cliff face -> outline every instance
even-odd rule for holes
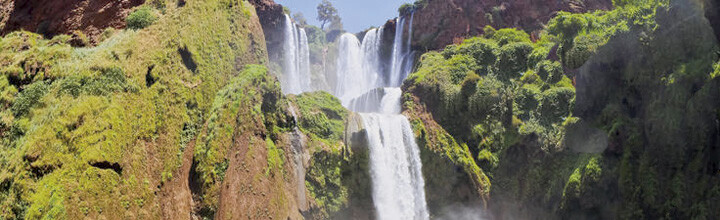
[[[431,51],[423,55],[416,71],[404,82],[405,112],[412,121],[419,120],[429,129],[417,129],[421,135],[448,132],[461,146],[467,144],[472,156],[468,162],[477,164],[489,178],[488,211],[496,219],[642,219],[670,218],[686,219],[718,216],[720,188],[718,170],[720,159],[720,68],[716,51],[718,47],[716,18],[709,5],[695,5],[693,0],[674,0],[664,5],[657,2],[630,2],[610,13],[586,14],[564,14],[551,20],[544,39],[532,41],[530,35],[509,29],[488,31],[483,37],[467,39],[461,44],[446,47],[442,52]],[[579,67],[574,76],[563,69],[562,63],[571,63]],[[411,114],[413,110],[426,108],[430,116]],[[565,49],[566,56],[552,56],[559,47]],[[434,141],[444,149],[453,149],[441,141]],[[441,128],[431,128],[430,122],[437,122]],[[414,32],[425,27],[416,24]],[[432,205],[432,196],[428,196],[428,204]],[[431,161],[423,157],[424,165]]]
[[[284,13],[283,6],[274,2],[273,0],[249,0],[250,4],[254,5],[257,11],[257,13],[264,31],[266,42],[270,60],[277,60],[281,58],[282,45],[284,29]]]
[[[260,64],[268,62],[262,29],[253,7],[245,2],[231,1],[184,1],[185,5],[168,4],[156,23],[140,30],[120,30],[109,32],[110,36],[96,47],[74,48],[69,45],[70,36],[58,35],[51,39],[29,32],[12,32],[0,39],[0,186],[0,219],[189,219],[190,215],[213,216],[210,207],[227,214],[226,210],[241,210],[279,218],[300,215],[289,205],[267,213],[266,208],[274,208],[270,201],[293,198],[293,194],[282,188],[273,188],[283,176],[274,174],[289,169],[288,163],[279,162],[279,151],[286,149],[279,134],[267,131],[283,121],[283,111],[278,106],[279,86]],[[248,174],[258,174],[263,184],[253,183],[252,193],[258,194],[255,205],[239,209],[243,204],[230,195],[249,194],[248,188],[237,189]],[[53,1],[32,1],[26,7],[30,15],[46,5],[62,6]],[[101,21],[94,12],[103,13],[102,9],[87,10],[79,17]],[[242,169],[245,155],[252,158],[252,167]],[[222,182],[223,178],[237,184],[229,188]],[[242,155],[226,153],[247,150],[255,150]],[[124,19],[114,17],[102,22],[119,21]],[[123,3],[108,0],[110,6]],[[64,20],[53,20],[65,25]]]
[[[0,3],[0,35],[4,35],[12,31],[23,30],[35,32],[39,33],[49,38],[59,34],[73,34],[74,31],[79,31],[88,36],[92,43],[97,43],[97,37],[102,33],[105,28],[112,27],[117,29],[121,29],[125,27],[125,19],[131,8],[141,4],[146,0],[61,0],[53,1],[31,0],[22,1],[8,0]]]
[[[612,0],[594,0],[578,1],[556,0],[516,0],[512,1],[494,0],[426,0],[425,3],[420,3],[414,15],[413,34],[413,48],[418,49],[436,50],[450,44],[458,42],[465,38],[483,33],[483,29],[487,24],[497,28],[513,27],[525,30],[529,33],[541,29],[545,23],[559,11],[578,12],[584,12],[596,10],[606,10],[612,8]]]

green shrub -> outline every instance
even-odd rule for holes
[[[468,55],[473,57],[476,61],[478,66],[483,67],[491,66],[495,61],[497,57],[495,52],[498,48],[497,43],[494,41],[482,38],[476,37],[464,41],[463,44],[459,45],[454,49],[454,53]],[[450,58],[452,56],[447,56],[446,53],[442,53],[446,58]]]
[[[530,119],[530,114],[537,109],[538,104],[539,106],[540,91],[536,87],[530,86],[522,86],[519,90],[515,98],[515,106],[517,106],[517,113],[521,119],[526,120]]]
[[[463,100],[467,100],[467,98],[476,92],[478,82],[482,79],[478,75],[474,73],[471,73],[466,76],[461,85],[461,91],[460,91],[463,98]]]
[[[126,77],[123,71],[118,67],[112,67],[108,68],[103,68],[99,70],[99,76],[93,77],[74,75],[66,77],[59,81],[59,90],[58,95],[67,94],[76,97],[81,94],[97,95],[98,96],[107,95],[116,92],[124,92],[133,91],[137,89],[127,83]]]
[[[506,28],[494,31],[490,30],[488,34],[488,32],[484,33],[486,37],[495,41],[496,41],[499,46],[503,46],[510,43],[516,43],[520,42],[531,43],[530,36],[524,31],[512,28]]]
[[[429,3],[428,0],[418,0],[414,2],[414,5],[416,9],[421,9],[425,8],[428,4]]]
[[[15,116],[21,116],[27,114],[31,108],[32,108],[42,102],[39,100],[47,93],[49,86],[45,82],[41,81],[29,85],[19,94],[12,105],[11,109]]]
[[[147,6],[141,6],[131,13],[126,17],[127,28],[136,30],[145,28],[149,26],[154,23],[157,18],[151,8]]]
[[[500,105],[502,98],[501,91],[504,85],[504,84],[495,78],[486,76],[478,83],[476,92],[470,97],[468,101],[469,109],[469,114],[477,117],[478,118],[484,118],[489,115],[497,116],[501,115],[502,109],[497,105]]]
[[[496,61],[497,74],[501,80],[508,80],[512,78],[516,78],[520,77],[522,72],[524,72],[527,68],[528,55],[533,51],[533,47],[530,43],[524,42],[517,43],[511,43],[501,47],[498,53],[498,58]]]
[[[560,63],[546,60],[545,60],[537,64],[535,71],[540,78],[544,81],[549,84],[554,84],[558,82],[562,79],[563,75],[562,67],[561,67]]]
[[[464,78],[470,73],[473,73],[477,68],[475,59],[470,56],[466,55],[459,54],[454,56],[446,61],[446,65],[447,65],[450,76],[451,81],[453,84],[457,84],[461,83]]]
[[[576,14],[560,11],[557,16],[548,22],[548,32],[551,34],[560,36],[564,41],[572,41],[572,39],[580,33],[580,31],[584,30],[587,25],[588,21],[585,14]]]
[[[565,61],[565,65],[569,68],[574,69],[581,67],[591,56],[595,54],[598,48],[606,43],[606,38],[593,33],[594,34],[583,34],[578,36],[574,39],[574,43],[572,48],[567,48],[567,52],[563,59]]]
[[[571,88],[563,87],[558,88],[553,88],[543,92],[541,101],[538,110],[542,117],[542,121],[546,123],[553,123],[557,122],[562,121],[562,117],[569,116],[570,112],[573,107],[574,103],[575,91]]]
[[[326,92],[313,92],[311,93],[306,93],[296,96],[295,103],[298,107],[300,112],[300,128],[308,134],[312,134],[324,139],[335,141],[341,140],[344,132],[344,120],[347,116],[348,112],[340,103],[338,99]]]

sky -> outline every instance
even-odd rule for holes
[[[356,33],[366,29],[372,26],[376,27],[382,25],[388,20],[398,16],[398,8],[404,3],[411,3],[415,0],[330,0],[333,5],[338,11],[338,13],[342,19],[345,31]],[[308,23],[312,25],[320,26],[320,22],[316,20],[317,14],[316,6],[323,0],[275,0],[275,2],[289,8],[292,14],[298,12],[302,12]]]

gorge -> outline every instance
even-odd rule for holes
[[[62,0],[50,2],[9,0],[0,2],[0,219],[431,219],[448,220],[523,219],[714,219],[720,216],[720,52],[717,2],[704,0],[511,0],[420,0],[405,4],[363,2],[372,12],[356,18],[340,6],[364,9],[345,1],[319,1],[317,16],[303,12],[296,2],[265,0]],[[365,20],[370,16],[387,18],[386,23],[368,24],[359,32],[348,24],[351,19]],[[380,15],[378,7],[392,7],[393,15]]]

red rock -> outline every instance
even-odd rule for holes
[[[543,25],[559,11],[584,12],[595,10],[607,10],[612,8],[612,0],[586,0],[582,1],[554,0],[427,0],[427,6],[417,9],[414,16],[412,48],[432,50],[441,49],[459,39],[483,34],[483,29],[487,24],[497,28],[503,28],[512,27],[522,29],[530,33],[542,29]]]
[[[0,35],[4,35],[10,32],[20,30],[24,30],[41,33],[49,38],[59,34],[72,34],[76,31],[80,31],[86,35],[92,43],[96,43],[96,40],[105,28],[111,27],[119,29],[124,28],[126,24],[125,18],[132,8],[142,4],[145,0],[3,0],[0,6]]]

